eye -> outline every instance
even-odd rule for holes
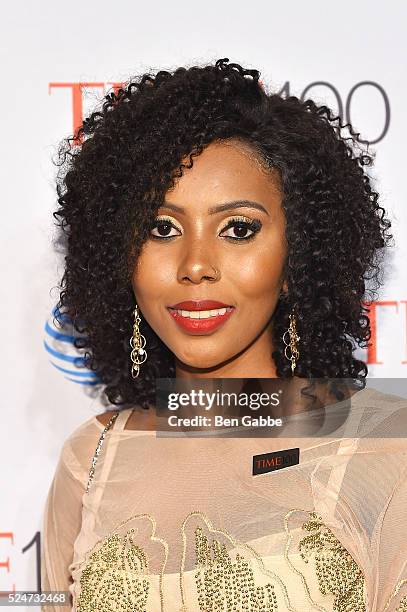
[[[224,236],[226,238],[233,241],[246,241],[254,238],[258,231],[261,229],[262,225],[261,221],[258,219],[251,219],[244,217],[234,217],[228,221],[227,225],[223,228],[222,233],[232,227],[232,235]],[[248,235],[246,234],[248,231],[252,232]]]
[[[223,229],[220,235],[231,228],[231,234],[223,236],[227,239],[233,241],[246,241],[252,239],[261,228],[263,223],[258,219],[252,219],[241,216],[237,216],[230,219],[227,224]],[[156,240],[168,240],[182,234],[181,229],[175,225],[172,219],[168,217],[160,217],[155,219],[155,221],[151,228],[150,237]],[[171,230],[177,230],[179,233],[171,233]],[[246,234],[250,231],[249,235]]]
[[[152,226],[150,235],[153,239],[164,240],[172,238],[180,234],[170,234],[171,228],[178,230],[181,234],[181,230],[175,226],[171,219],[166,217],[155,218],[155,222]],[[155,230],[159,233],[153,233],[153,230]]]

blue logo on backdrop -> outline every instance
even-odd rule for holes
[[[100,383],[100,380],[97,374],[86,368],[84,357],[80,356],[78,349],[74,345],[74,339],[81,336],[73,327],[71,319],[66,315],[61,315],[55,307],[51,315],[44,326],[45,332],[44,346],[50,357],[49,360],[53,367],[62,373],[66,379],[78,384],[90,386]],[[57,314],[62,326],[61,328],[55,326],[53,319]]]

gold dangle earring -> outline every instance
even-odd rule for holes
[[[289,321],[290,321],[288,329],[284,333],[282,339],[285,345],[286,345],[284,353],[286,358],[291,362],[291,369],[293,374],[297,363],[297,361],[299,358],[298,341],[300,340],[300,336],[297,334],[296,321],[295,314],[294,316],[294,309],[289,316]],[[290,354],[288,356],[287,352],[288,348],[290,350]],[[287,334],[290,337],[287,341]]]
[[[146,361],[147,357],[147,353],[144,348],[146,344],[146,340],[144,336],[140,333],[139,328],[139,324],[141,320],[139,315],[137,303],[134,310],[134,317],[133,334],[130,340],[130,345],[132,349],[131,353],[131,357],[132,365],[131,370],[132,378],[138,377],[140,369],[140,365]]]

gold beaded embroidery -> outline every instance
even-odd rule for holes
[[[163,577],[168,557],[168,545],[166,541],[156,536],[156,521],[152,515],[145,513],[131,516],[118,525],[113,533],[98,541],[91,550],[79,580],[81,589],[78,599],[77,612],[112,612],[118,610],[130,610],[134,612],[145,612],[149,593],[149,564],[144,549],[134,542],[135,529],[131,528],[122,535],[116,532],[127,523],[135,519],[147,518],[152,523],[152,532],[150,539],[161,544],[164,549],[164,560],[159,577],[159,588],[161,612],[164,611]]]
[[[366,612],[364,597],[365,580],[362,572],[351,555],[342,545],[329,528],[323,523],[321,518],[314,512],[309,512],[310,519],[302,524],[302,528],[311,534],[301,538],[298,547],[302,558],[307,564],[313,554],[315,562],[315,567],[319,588],[322,594],[332,593],[334,597],[334,610],[340,612]]]
[[[210,532],[221,534],[229,540],[235,548],[240,547],[249,552],[256,560],[262,574],[272,579],[273,583],[266,584],[265,587],[254,587],[253,573],[246,560],[237,552],[236,557],[236,563],[232,564],[231,560],[224,546],[217,540],[213,540],[210,546],[200,527],[195,528],[195,552],[196,556],[195,571],[196,586],[201,598],[199,602],[200,610],[225,610],[221,603],[215,608],[211,607],[209,596],[213,597],[214,590],[219,590],[219,575],[213,581],[215,563],[221,561],[223,572],[226,576],[226,589],[229,599],[234,595],[238,597],[238,589],[242,591],[246,600],[250,590],[250,602],[245,601],[239,608],[232,600],[232,607],[226,607],[227,612],[238,612],[245,610],[278,610],[277,601],[274,589],[274,583],[278,584],[284,597],[286,607],[289,612],[300,612],[292,606],[288,593],[287,587],[279,575],[265,567],[264,560],[251,545],[238,541],[227,530],[215,529],[205,513],[196,510],[190,512],[183,521],[181,528],[183,547],[179,576],[182,605],[179,612],[188,612],[185,595],[184,576],[187,537],[185,531],[185,527],[189,519],[193,516],[200,516]],[[226,593],[221,593],[219,597],[221,602],[226,600]],[[243,585],[238,583],[238,575],[243,575]],[[266,604],[262,598],[265,598],[264,589],[266,589],[267,597]],[[233,574],[230,579],[228,575],[231,571]],[[214,556],[213,560],[211,556],[211,549]],[[205,569],[210,570],[205,575]],[[202,587],[202,572],[204,582]],[[255,601],[260,600],[260,605]],[[323,612],[328,612],[322,607]],[[202,590],[208,591],[202,594]]]
[[[234,539],[226,530],[216,529],[203,512],[193,511],[186,516],[181,529],[184,543],[179,577],[182,605],[179,612],[187,612],[183,580],[186,546],[185,524],[191,516],[201,516],[211,532],[224,534],[234,546],[239,546],[249,551],[256,559],[263,574],[274,579],[263,586],[255,586],[253,570],[245,557],[237,552],[233,562],[224,543],[214,538],[210,541],[200,526],[195,527],[195,564],[194,575],[200,611],[250,612],[257,610],[277,612],[278,606],[274,583],[281,587],[288,611],[297,612],[290,603],[287,587],[278,575],[266,568],[263,560],[251,546]],[[145,551],[133,541],[134,527],[121,536],[116,532],[99,541],[100,547],[95,545],[81,574],[80,582],[81,588],[77,608],[77,612],[110,612],[114,610],[131,610],[135,612],[145,612],[149,593],[149,567]],[[295,509],[285,515],[285,526],[289,536],[284,555],[290,566],[301,576],[309,600],[316,609],[327,610],[311,599],[305,576],[287,559],[290,537],[287,521],[292,512],[306,512],[310,518],[302,524],[302,529],[310,533],[300,540],[298,547],[302,558],[307,565],[312,557],[315,561],[315,568],[320,592],[325,596],[328,592],[334,595],[333,611],[338,612],[366,612],[364,601],[364,577],[353,558],[315,512]],[[165,547],[165,559],[160,576],[160,588],[161,610],[164,611],[163,576],[168,556],[168,546],[164,539],[154,537],[156,525],[155,519],[150,514],[138,514],[122,522],[118,528],[133,519],[147,517],[153,524],[152,540],[160,542]],[[396,612],[407,612],[407,595],[401,599]]]
[[[77,608],[77,612],[108,612],[121,609],[130,609],[135,612],[145,612],[149,589],[149,581],[147,576],[148,564],[144,551],[134,543],[132,535],[135,529],[131,529],[122,536],[116,533],[105,539],[101,547],[92,553],[88,562],[81,575],[80,582],[81,588]]]
[[[407,595],[406,595],[402,597],[397,608],[396,608],[395,612],[407,612]]]
[[[269,583],[264,586],[255,586],[252,569],[244,557],[237,553],[235,562],[233,562],[227,551],[225,543],[221,544],[218,539],[213,539],[211,545],[201,527],[196,527],[195,532],[196,567],[195,578],[197,589],[199,610],[203,612],[209,610],[214,612],[226,610],[231,611],[237,610],[246,611],[260,610],[265,611],[277,611],[277,600],[273,585]]]

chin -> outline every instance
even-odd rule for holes
[[[217,358],[206,355],[205,357],[194,355],[193,357],[187,356],[177,355],[177,357],[185,366],[199,370],[207,370],[212,368],[214,369],[218,367],[227,360],[227,358],[217,357]]]

